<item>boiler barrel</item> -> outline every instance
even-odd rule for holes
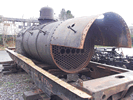
[[[74,73],[78,72],[88,65],[91,58],[93,54],[94,45],[116,46],[119,47],[131,47],[131,39],[130,35],[129,30],[125,22],[118,14],[111,12],[107,13],[104,13],[104,14],[87,17],[75,18],[67,20],[63,22],[60,21],[56,22],[47,23],[37,26],[33,26],[28,29],[27,29],[19,34],[16,45],[17,53],[21,49],[17,49],[17,48],[21,48],[25,54],[27,54],[31,57],[39,60],[43,62],[51,64],[54,66],[59,68],[64,71],[68,73]],[[101,18],[100,17],[101,15],[105,17]],[[21,42],[21,47],[20,45]]]

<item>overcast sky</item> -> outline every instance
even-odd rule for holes
[[[106,12],[110,12],[111,11],[117,13],[122,16],[127,23],[129,25],[133,24],[133,0],[1,0],[0,4],[0,15],[2,15],[5,17],[24,18],[38,18],[39,16],[39,12],[41,8],[41,7],[48,6],[53,8],[56,16],[60,13],[61,9],[63,8],[66,10],[71,10],[72,14],[76,17],[87,16],[94,15]]]

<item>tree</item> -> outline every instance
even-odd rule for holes
[[[68,19],[73,18],[75,17],[72,15],[70,10],[67,10],[66,15],[67,20]]]
[[[65,9],[62,9],[59,15],[59,19],[64,21],[65,19],[66,21],[66,14]]]
[[[65,11],[65,9],[63,8],[60,13],[59,15],[59,19],[63,21],[71,18],[74,18],[74,16],[72,15],[70,10]]]

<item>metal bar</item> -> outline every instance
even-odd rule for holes
[[[9,64],[14,62],[12,61],[3,61],[1,62],[0,63],[1,64],[5,64],[9,63]]]

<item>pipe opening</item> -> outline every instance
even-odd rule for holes
[[[73,49],[70,51],[74,54],[75,53],[75,49]]]
[[[77,54],[80,53],[80,49],[77,49],[76,52]]]
[[[66,52],[68,55],[70,53],[70,49],[67,49]]]
[[[60,53],[61,51],[61,54],[63,54],[65,53],[65,49],[61,49]]]

